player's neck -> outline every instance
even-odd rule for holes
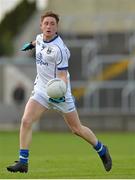
[[[43,40],[46,42],[49,42],[56,38],[58,35],[56,34],[52,36],[43,36]]]

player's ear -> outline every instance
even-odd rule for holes
[[[58,26],[57,24],[56,30],[56,34],[58,34]]]

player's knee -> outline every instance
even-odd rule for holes
[[[24,128],[30,128],[32,126],[32,122],[29,118],[25,117],[22,118],[22,123],[21,123]]]
[[[76,135],[81,136],[82,132],[81,126],[77,127],[73,127],[72,129],[72,133],[74,133]]]

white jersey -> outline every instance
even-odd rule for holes
[[[68,68],[68,61],[70,57],[70,52],[66,46],[65,45],[62,39],[58,35],[53,39],[51,41],[47,42],[43,40],[43,34],[39,34],[36,38],[36,60],[37,72],[37,76],[34,85],[34,90],[39,92],[46,96],[47,95],[46,90],[46,85],[49,80],[54,78],[57,77],[57,72],[60,70],[67,70]],[[69,73],[67,73],[67,77],[68,81],[67,86],[67,92],[65,96],[66,97],[67,97],[71,96],[70,83],[69,77]]]

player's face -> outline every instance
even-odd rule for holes
[[[49,40],[53,38],[55,36],[58,29],[58,25],[55,18],[51,17],[45,17],[41,23],[41,29],[43,33],[44,40]]]

